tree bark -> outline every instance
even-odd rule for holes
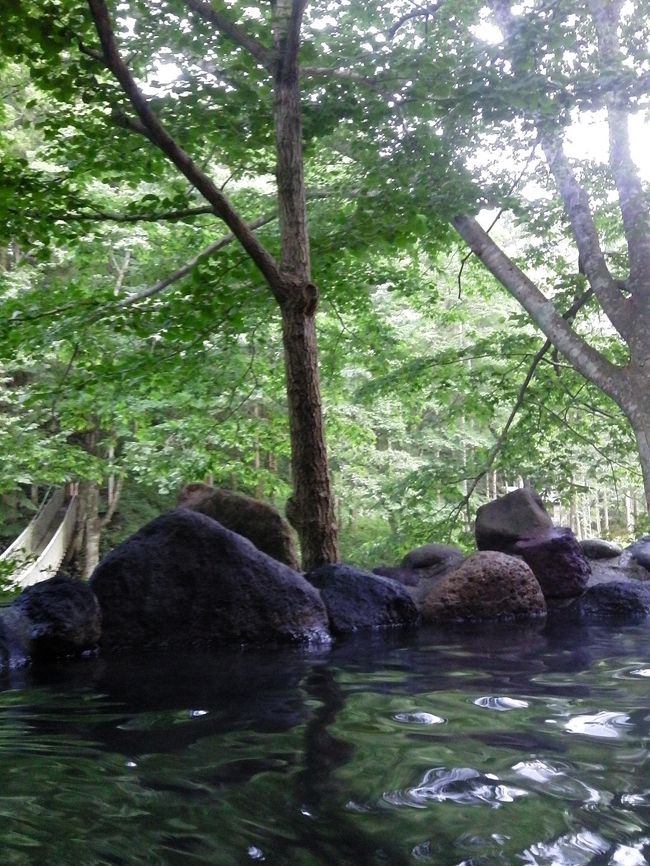
[[[300,27],[306,0],[275,0],[273,25],[276,58],[274,66],[274,115],[277,161],[276,169],[281,247],[280,272],[285,283],[277,294],[282,315],[283,337],[292,456],[293,492],[287,512],[300,537],[303,566],[306,570],[339,559],[334,501],[329,474],[321,399],[315,319],[319,296],[318,289],[311,281],[310,246],[306,205],[298,58]]]
[[[292,454],[293,479],[293,493],[287,506],[287,516],[300,537],[303,569],[307,570],[322,564],[338,561],[337,531],[333,497],[331,491],[322,415],[318,375],[314,307],[309,311],[301,304],[286,304],[282,309],[282,318]]]

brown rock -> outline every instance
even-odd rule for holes
[[[546,615],[546,604],[540,586],[529,567],[519,559],[498,552],[486,551],[472,555],[454,571],[434,586],[425,601],[421,613],[424,621],[441,623],[450,622],[530,618]]]
[[[479,550],[490,550],[513,553],[517,542],[522,539],[540,535],[552,528],[552,521],[545,509],[541,498],[530,488],[521,488],[480,507],[477,511],[475,529],[476,544]]]
[[[219,522],[222,526],[250,540],[258,549],[295,570],[301,570],[292,531],[290,525],[274,507],[269,504],[244,495],[202,483],[193,483],[185,486],[180,493],[178,502],[179,506],[204,514]]]

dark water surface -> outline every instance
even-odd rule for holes
[[[256,862],[292,866],[381,866],[385,864],[589,866],[640,866],[650,863],[650,627],[546,629],[541,626],[362,638],[312,653],[286,650],[182,653],[90,660],[14,677],[0,693],[0,866],[92,866],[96,864],[241,866]]]

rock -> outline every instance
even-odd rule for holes
[[[476,545],[479,550],[490,550],[513,553],[517,542],[522,539],[542,534],[553,527],[551,518],[545,509],[541,498],[530,488],[521,488],[478,508],[476,517],[475,530]]]
[[[588,581],[588,587],[604,583],[617,582],[637,582],[639,578],[636,572],[643,570],[639,567],[635,568],[630,566],[624,567],[620,565],[620,557],[614,559],[589,560],[591,574]]]
[[[650,585],[645,583],[616,581],[597,585],[589,588],[578,602],[579,606],[580,619],[597,621],[606,620],[629,621],[638,621],[646,618],[650,613]]]
[[[405,586],[416,586],[422,576],[416,569],[410,568],[386,566],[380,566],[372,570],[372,574],[388,578],[398,582]]]
[[[431,543],[412,550],[404,557],[401,564],[403,568],[414,569],[427,569],[429,577],[456,568],[465,558],[462,552],[454,546],[435,543]]]
[[[26,588],[9,607],[0,609],[0,669],[11,669],[20,667],[30,662],[36,662],[77,655],[96,648],[99,642],[101,633],[101,616],[97,600],[87,584],[81,581],[60,574]]]
[[[627,547],[621,554],[621,565],[624,567],[632,566],[639,575],[640,579],[650,578],[650,536],[645,536],[638,541]],[[639,567],[644,571],[639,573]]]
[[[39,659],[80,654],[87,650],[96,648],[100,640],[102,627],[100,608],[95,596],[86,582],[60,574],[26,588],[13,603],[12,607],[29,621],[29,657]]]
[[[418,614],[415,605],[407,591],[395,581],[345,565],[325,565],[313,570],[305,576],[319,590],[328,613],[331,631],[338,634],[382,627],[413,625],[418,620]]]
[[[583,553],[587,558],[595,560],[612,559],[618,556],[622,553],[622,549],[618,544],[600,539],[586,539],[579,542]]]
[[[293,535],[290,525],[274,507],[269,504],[238,493],[200,483],[193,483],[184,487],[179,496],[178,505],[204,514],[214,519],[226,528],[247,538],[260,550],[295,570],[300,570],[300,566]]]
[[[539,583],[546,598],[566,598],[581,595],[586,589],[591,572],[590,564],[582,552],[580,545],[570,528],[556,528],[536,537],[520,540],[514,550],[522,556],[533,572]]]
[[[99,601],[103,617],[102,645],[116,648],[171,645],[294,642],[328,639],[327,614],[317,591],[300,574],[260,551],[248,540],[225,528],[211,518],[186,508],[179,508],[154,520],[113,550],[97,567],[89,582]]]
[[[499,552],[485,551],[470,556],[458,568],[435,585],[425,600],[421,613],[424,621],[440,623],[530,618],[546,615],[546,604],[539,584],[529,567],[519,559]]]

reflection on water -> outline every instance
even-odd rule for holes
[[[447,866],[650,866],[650,693],[650,644],[647,628],[555,630],[537,625],[357,639],[312,655],[290,650],[179,653],[91,660],[7,679],[0,694],[0,842],[3,866],[179,866],[189,864],[236,866],[257,862],[279,866],[395,866],[420,863]]]

